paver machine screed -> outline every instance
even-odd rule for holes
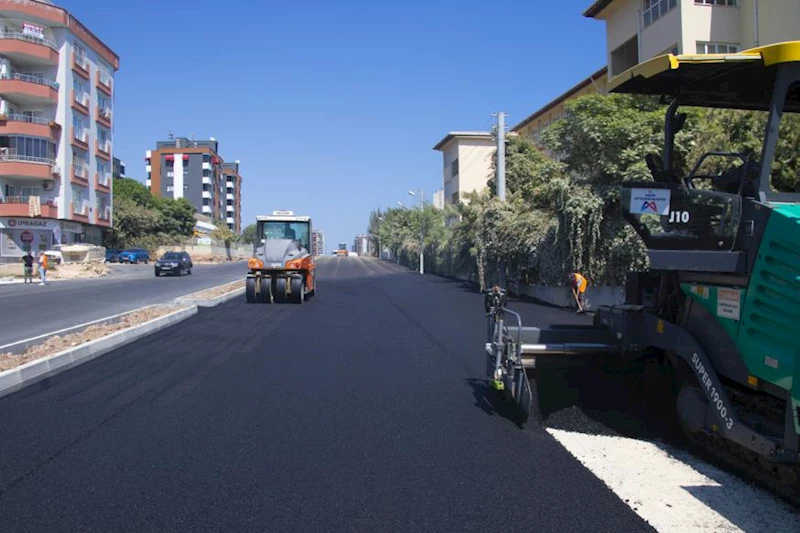
[[[610,81],[611,92],[659,95],[667,106],[663,157],[653,154],[646,158],[654,181],[623,184],[619,208],[648,248],[650,267],[647,272],[629,273],[625,289],[625,304],[598,307],[592,326],[523,327],[520,315],[506,308],[506,291],[496,287],[484,295],[489,324],[486,347],[490,384],[517,403],[522,421],[537,413],[537,368],[603,362],[640,368],[642,384],[655,375],[651,393],[670,407],[672,415],[691,442],[765,483],[794,502],[800,501],[798,470],[800,458],[800,192],[778,192],[773,178],[791,162],[775,157],[782,125],[800,114],[800,42],[785,42],[727,55],[664,55],[635,66]],[[677,109],[682,106],[758,111],[767,115],[760,154],[717,152],[703,154],[686,177],[675,173],[673,140],[688,116]],[[703,162],[712,157],[729,161],[710,174],[698,171]]]
[[[305,301],[307,296],[314,296],[316,289],[316,264],[310,251],[311,225],[311,218],[307,216],[295,216],[292,211],[274,211],[270,216],[257,216],[257,240],[255,256],[248,261],[248,272],[246,280],[246,302],[251,303],[278,303],[289,302],[301,304]]]

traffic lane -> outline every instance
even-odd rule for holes
[[[261,531],[265,530],[476,531],[492,527],[545,531],[652,531],[540,427],[521,431],[485,398],[482,298],[449,283],[358,260],[345,263],[320,262],[318,296],[301,306],[245,305],[240,299],[201,312],[198,316],[0,401],[0,429],[4,436],[4,452],[0,457],[0,529],[11,531],[71,530],[92,531]]]
[[[177,297],[244,278],[246,273],[246,262],[236,262],[217,265],[198,265],[192,269],[192,275],[160,277],[155,278],[153,265],[127,265],[115,268],[125,271],[125,275],[91,279],[58,281],[43,287],[38,285],[12,284],[0,286],[0,346],[150,305],[168,302]]]

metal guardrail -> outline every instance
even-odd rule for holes
[[[98,184],[102,185],[107,187],[110,186],[111,179],[110,175],[106,174],[98,174],[97,176],[97,180]]]
[[[7,39],[18,40],[41,45],[46,46],[57,52],[58,48],[57,44],[53,40],[36,37],[18,32],[6,32],[0,31],[0,39]]]
[[[89,69],[89,63],[88,59],[85,54],[85,52],[80,52],[75,48],[73,48],[74,60],[77,65],[84,69],[88,71]]]
[[[76,177],[84,179],[87,179],[89,174],[89,167],[85,165],[73,164],[73,171]]]
[[[48,86],[56,90],[58,90],[60,86],[56,81],[37,76],[15,72],[15,73],[8,74],[8,73],[0,75],[0,80],[13,80],[22,81]]]
[[[105,71],[101,69],[99,69],[98,78],[101,84],[105,85],[106,87],[110,87],[111,82],[111,78],[109,74]]]

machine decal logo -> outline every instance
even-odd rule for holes
[[[630,212],[634,214],[642,214],[668,216],[670,211],[670,207],[671,191],[667,189],[641,189],[635,188],[631,190],[631,195],[629,207]]]

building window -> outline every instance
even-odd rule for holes
[[[676,44],[666,49],[660,54],[658,55],[667,55],[665,54],[679,55],[679,46]]]
[[[643,18],[645,27],[649,26],[677,6],[677,0],[643,0]]]
[[[697,54],[718,54],[735,53],[739,51],[738,45],[718,43],[697,42]]]
[[[208,169],[203,169],[203,177],[210,177],[210,170]]]
[[[203,154],[203,162],[210,162],[210,155],[208,154]]]
[[[451,196],[451,202],[452,204],[456,204],[459,203],[459,194],[458,192],[454,192]]]
[[[169,192],[173,192],[174,188],[173,185],[169,185],[166,187],[166,191]]]
[[[26,161],[43,162],[53,162],[56,154],[55,144],[45,139],[25,136],[6,136],[0,136],[0,153],[4,156],[21,158]]]
[[[729,6],[736,6],[737,4],[736,0],[694,0],[695,5],[708,5]]]
[[[203,205],[206,206],[210,206],[211,204],[211,199],[207,198],[203,198]]]
[[[457,157],[456,159],[452,161],[451,166],[451,177],[456,177],[459,173],[459,161]]]

